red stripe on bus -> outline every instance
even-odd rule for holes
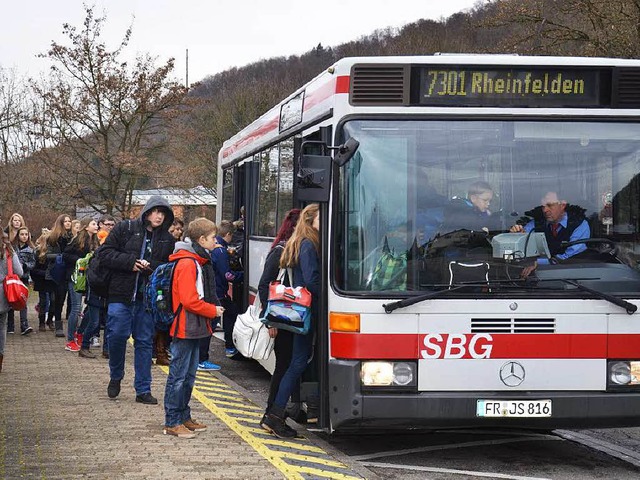
[[[225,158],[234,152],[241,149],[275,129],[279,128],[279,117],[274,117],[266,123],[262,125],[242,138],[238,140],[232,145],[226,148],[223,152],[223,158]]]
[[[629,359],[640,358],[640,334],[480,334],[477,341],[472,343],[475,334],[465,334],[463,343],[459,335],[450,341],[450,334],[441,334],[442,341],[431,340],[432,344],[440,347],[441,353],[425,346],[425,334],[367,334],[331,332],[331,354],[333,358],[356,359],[408,359],[427,358],[457,358],[461,352],[461,358],[481,358],[486,346],[491,345],[490,358],[625,358]],[[451,342],[449,356],[447,352],[447,342]],[[491,335],[491,340],[484,339],[481,335]]]
[[[342,94],[349,93],[350,85],[350,77],[348,76],[338,76],[336,82],[336,86],[335,93],[338,94]]]

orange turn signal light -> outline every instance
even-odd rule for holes
[[[350,313],[330,312],[329,318],[330,320],[330,331],[355,332],[360,332],[360,314]]]

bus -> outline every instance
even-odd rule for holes
[[[244,255],[245,283],[240,301],[246,306],[255,297],[265,258],[285,212],[313,201],[320,204],[322,297],[315,327],[314,356],[303,381],[302,394],[318,404],[318,427],[330,433],[382,429],[505,428],[541,429],[640,426],[640,314],[636,313],[640,295],[640,60],[499,55],[438,54],[431,56],[342,58],[225,142],[218,155],[218,220],[238,218],[241,207],[246,210]],[[553,223],[560,224],[561,237],[543,230]]]

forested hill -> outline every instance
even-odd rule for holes
[[[302,55],[267,59],[239,68],[234,68],[207,78],[191,89],[191,97],[203,100],[191,125],[197,129],[206,128],[207,147],[217,152],[224,140],[232,135],[340,58],[354,56],[402,55],[430,55],[437,52],[496,53],[512,53],[542,55],[566,55],[605,56],[635,58],[640,54],[640,0],[489,0],[478,2],[474,8],[438,21],[421,19],[399,29],[387,28],[350,42],[334,46],[318,45]],[[215,176],[215,159],[208,154],[205,169],[213,180]],[[199,130],[197,137],[205,132]]]

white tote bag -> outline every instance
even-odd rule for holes
[[[268,327],[261,322],[259,318],[261,307],[259,298],[257,295],[254,304],[248,307],[247,311],[237,316],[232,335],[233,341],[237,349],[244,357],[251,358],[258,360],[265,360],[270,356],[274,346],[274,339],[269,336]]]

